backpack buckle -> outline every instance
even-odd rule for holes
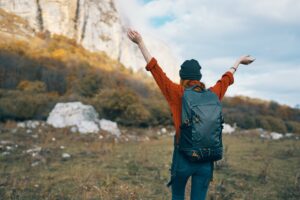
[[[184,123],[188,126],[190,125],[190,123],[188,119],[186,119]]]
[[[200,116],[198,115],[194,115],[193,119],[195,122],[196,123],[200,122]]]
[[[199,159],[199,157],[200,157],[196,151],[193,151],[192,156],[193,157],[195,157]]]

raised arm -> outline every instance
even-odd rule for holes
[[[248,65],[255,61],[255,58],[254,58],[249,55],[245,55],[247,56],[242,56],[238,59],[237,60],[233,66],[227,71],[229,71],[233,74],[235,73],[240,64],[247,65]]]
[[[152,57],[145,45],[143,40],[140,34],[136,31],[129,29],[127,33],[127,34],[131,41],[132,41],[137,44],[144,58],[147,63],[147,65],[150,61]]]
[[[177,95],[177,91],[181,90],[180,89],[180,85],[175,83],[168,78],[166,74],[159,65],[154,57],[152,57],[145,45],[141,36],[137,31],[131,30],[129,29],[127,33],[128,36],[130,40],[137,44],[144,58],[147,63],[146,68],[147,71],[150,71],[161,91],[165,97],[168,101],[170,103],[175,95]]]
[[[247,65],[253,62],[255,59],[248,55],[246,56],[241,56],[229,70],[222,75],[221,79],[219,79],[215,85],[209,88],[212,91],[218,96],[221,101],[223,98],[229,86],[234,83],[234,78],[233,76],[240,64]]]

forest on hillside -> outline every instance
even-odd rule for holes
[[[152,78],[146,75],[144,70],[134,73],[115,60],[110,59],[104,52],[89,52],[73,40],[59,35],[50,36],[45,33],[40,33],[29,41],[13,39],[0,41],[0,121],[34,119],[45,120],[53,107],[58,102],[80,101],[94,106],[100,116],[117,122],[126,126],[138,126],[142,127],[153,126],[160,124],[166,125],[173,124],[168,106]],[[271,131],[300,133],[300,110],[272,101],[267,101],[240,96],[234,97],[225,97],[223,101],[223,107],[225,123],[234,124],[244,129],[260,127]]]

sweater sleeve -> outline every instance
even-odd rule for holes
[[[152,57],[152,59],[150,61],[146,66],[146,70],[151,72],[151,73],[155,80],[162,93],[168,102],[171,103],[174,96],[176,92],[176,91],[180,90],[180,85],[175,83],[168,78],[166,74],[159,65],[154,57]]]
[[[222,75],[221,79],[218,80],[215,85],[209,88],[212,92],[213,92],[218,96],[221,101],[226,92],[228,87],[234,83],[234,78],[232,73],[228,71]]]

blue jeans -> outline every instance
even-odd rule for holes
[[[191,178],[191,195],[190,200],[205,200],[210,181],[212,177],[213,169],[212,162],[203,162],[201,163],[191,162],[180,152],[179,152],[177,147],[173,150],[173,155],[171,171],[171,181],[170,183],[172,187],[172,200],[184,200],[185,190],[186,184],[190,176]]]

